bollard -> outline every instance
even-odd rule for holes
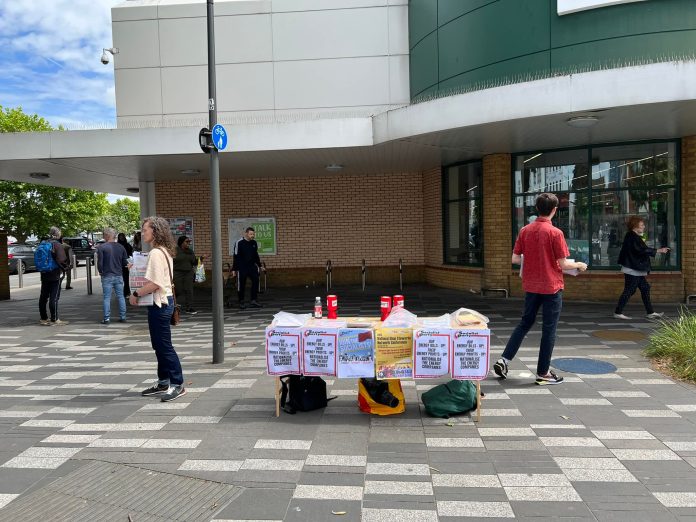
[[[19,288],[23,288],[23,280],[24,264],[22,259],[18,257],[17,262],[18,286]]]
[[[362,279],[362,291],[366,290],[365,289],[366,283],[366,268],[365,259],[362,259],[361,273]]]
[[[92,272],[91,268],[92,266],[92,262],[91,258],[87,257],[86,260],[86,273],[87,289],[87,293],[88,295],[92,295],[93,291],[92,290]]]
[[[326,289],[327,293],[329,292],[332,286],[331,279],[331,272],[332,270],[331,265],[331,261],[327,259],[326,266]]]
[[[77,268],[77,259],[75,253],[71,254],[71,265],[73,268],[73,278],[77,280],[78,275]]]

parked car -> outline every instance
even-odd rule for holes
[[[84,260],[93,256],[95,251],[95,246],[87,237],[73,237],[71,238],[64,238],[65,242],[69,243],[76,258],[76,261],[78,265],[81,260]]]
[[[8,266],[10,274],[16,274],[18,267],[18,260],[21,259],[23,264],[22,274],[23,273],[28,270],[37,270],[34,261],[34,246],[23,244],[13,244],[8,246]]]

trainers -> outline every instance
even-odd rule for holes
[[[563,377],[557,376],[554,372],[549,371],[546,375],[542,376],[537,375],[536,384],[539,385],[552,385],[559,384],[563,382]]]
[[[127,323],[127,319],[125,318],[121,319],[119,319],[119,323]]]
[[[652,313],[647,315],[646,318],[651,320],[664,318],[663,317],[664,315],[664,313],[660,313],[654,312]]]
[[[632,318],[621,313],[619,314],[615,313],[614,312],[613,317],[616,319],[629,320]]]
[[[74,288],[71,286],[67,286],[66,285],[65,290],[69,290]]]
[[[493,369],[495,374],[502,379],[506,379],[508,372],[508,365],[504,359],[500,358],[494,365]]]
[[[192,315],[196,315],[198,313],[195,309],[191,308],[190,308],[186,310],[186,313]]]
[[[257,302],[258,301],[253,300],[252,302],[251,300],[250,306],[253,308],[262,308],[262,305]]]
[[[51,326],[63,326],[69,324],[69,322],[67,321],[63,321],[59,319],[55,320],[57,321],[51,321]]]
[[[110,320],[102,320],[100,323],[100,324],[108,326],[110,324]]]
[[[142,391],[141,394],[143,396],[149,396],[162,394],[166,393],[169,389],[169,385],[161,385],[157,384]]]
[[[245,310],[247,307],[245,303],[241,302],[239,304],[239,309],[241,310]]]
[[[164,402],[169,402],[175,400],[180,397],[187,393],[183,385],[177,386],[170,386],[167,392],[162,396],[161,401]]]
[[[46,326],[50,326],[51,323],[50,320],[46,319],[41,319],[40,322],[41,325]]]

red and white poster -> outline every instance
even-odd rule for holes
[[[282,376],[283,375],[301,375],[301,364],[300,355],[302,330],[299,328],[280,328],[268,327],[266,330],[266,348],[267,370],[268,375]]]
[[[430,328],[428,329],[418,329],[414,330],[413,347],[414,371],[414,378],[438,378],[449,374],[450,358],[451,330],[448,328]]]
[[[303,375],[312,376],[336,376],[337,370],[337,359],[336,354],[338,333],[338,329],[330,329],[304,328],[302,331],[302,353]]]
[[[482,380],[486,378],[489,370],[490,336],[490,330],[453,330],[452,341],[452,351],[451,374],[454,379],[477,380]]]

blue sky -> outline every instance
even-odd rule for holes
[[[112,47],[110,8],[123,0],[0,0],[0,105],[7,107],[21,106],[26,113],[35,113],[45,118],[53,125],[61,124],[69,128],[115,127],[115,107],[113,73],[113,61],[106,66],[99,62],[103,47]]]

